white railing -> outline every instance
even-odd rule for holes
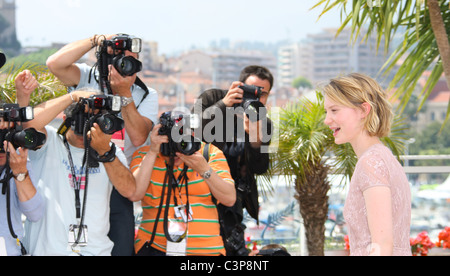
[[[450,155],[406,155],[404,156],[400,156],[401,159],[405,161],[405,163],[404,167],[405,173],[413,174],[420,173],[427,173],[431,174],[436,173],[450,173],[450,166],[409,166],[409,161],[412,160],[450,160]]]

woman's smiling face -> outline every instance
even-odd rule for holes
[[[336,103],[332,101],[327,97],[325,97],[325,102],[324,104],[326,113],[326,117],[324,123],[329,126],[332,131],[335,138],[335,144],[341,144],[350,143],[358,138],[359,134],[363,132],[363,120],[364,115],[362,109],[349,107]]]

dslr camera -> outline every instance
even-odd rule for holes
[[[0,129],[0,152],[5,152],[5,149],[3,149],[3,142],[6,141],[10,142],[16,149],[20,147],[32,150],[36,150],[44,144],[46,140],[46,135],[42,133],[35,130],[34,128],[24,129],[23,128],[21,123],[30,121],[34,119],[34,113],[32,107],[24,107],[20,108],[18,104],[3,104],[0,108],[0,118],[3,118],[3,120],[14,124],[15,125],[8,129]]]
[[[102,95],[93,95],[88,98],[81,98],[72,113],[71,127],[77,135],[83,135],[92,127],[94,123],[97,123],[105,134],[111,135],[118,131],[122,130],[124,127],[124,120],[116,115],[121,111],[121,96]]]
[[[237,105],[243,107],[245,113],[249,118],[250,120],[255,121],[259,121],[262,114],[260,114],[260,111],[264,111],[266,114],[266,108],[259,100],[263,92],[262,91],[263,88],[258,86],[252,85],[248,85],[244,84],[244,85],[238,87],[244,91],[242,103]]]
[[[192,130],[192,129],[196,128],[196,120],[194,115],[186,116],[181,114],[177,116],[173,116],[171,111],[162,114],[160,118],[160,123],[162,126],[159,130],[158,135],[167,135],[169,138],[169,143],[165,143],[161,145],[161,154],[165,156],[172,157],[176,156],[176,151],[189,156],[197,152],[201,147],[201,141],[197,138],[192,135]],[[185,130],[191,130],[189,133],[189,131],[185,132]]]
[[[107,80],[109,73],[108,66],[112,64],[119,73],[123,76],[131,76],[141,71],[142,69],[142,63],[138,60],[131,56],[125,56],[125,51],[127,50],[133,53],[140,53],[142,46],[142,39],[124,34],[119,34],[118,36],[114,37],[110,40],[104,40],[97,53],[98,64],[100,76],[103,80]]]

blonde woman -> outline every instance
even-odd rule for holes
[[[386,94],[376,81],[362,74],[353,73],[349,75],[331,80],[329,84],[324,87],[326,117],[325,122],[334,132],[335,142],[339,144],[350,143],[357,156],[358,160],[350,185],[344,209],[344,215],[347,225],[350,243],[350,255],[411,255],[409,240],[410,236],[411,198],[410,187],[402,167],[389,149],[382,144],[380,138],[389,135],[393,114]]]

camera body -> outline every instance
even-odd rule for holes
[[[141,53],[142,41],[140,38],[133,37],[125,34],[119,34],[118,36],[114,37],[110,40],[104,40],[97,55],[98,63],[101,77],[107,77],[109,71],[108,66],[112,64],[119,73],[123,76],[131,76],[141,71],[142,69],[142,63],[138,60],[131,56],[125,56],[125,51],[129,51],[133,53]],[[108,52],[109,47],[112,49]]]
[[[86,131],[92,127],[94,123],[98,124],[103,132],[110,135],[124,128],[124,120],[116,115],[121,112],[121,100],[120,96],[104,95],[93,95],[88,98],[81,98],[78,104],[72,112],[72,119],[71,126],[76,135],[84,135]]]
[[[33,107],[20,107],[16,104],[3,104],[0,110],[0,117],[5,121],[14,123],[14,126],[8,129],[0,129],[0,152],[6,152],[3,148],[3,142],[6,141],[10,142],[15,148],[21,147],[32,150],[35,150],[39,148],[45,143],[46,139],[46,135],[37,131],[33,128],[26,129],[24,130],[21,123],[30,121],[34,119]]]
[[[18,104],[3,104],[0,110],[0,118],[3,118],[4,121],[15,122],[26,122],[30,121],[34,119],[34,115],[33,108],[29,106],[27,107],[21,107],[20,108]]]
[[[160,119],[160,123],[162,126],[159,130],[158,135],[166,135],[169,139],[169,143],[165,143],[161,145],[161,154],[165,156],[172,157],[176,156],[176,152],[179,152],[185,155],[191,155],[198,151],[201,147],[201,141],[190,133],[185,133],[184,130],[189,129],[191,130],[195,128],[195,124],[193,115],[187,116],[181,114],[177,116],[172,116],[172,112],[166,112],[161,115]]]
[[[245,113],[251,121],[256,121],[260,120],[260,111],[262,110],[266,111],[265,107],[259,100],[263,92],[261,87],[253,85],[248,85],[244,84],[244,85],[238,87],[244,91],[242,104],[236,105],[243,107]]]

